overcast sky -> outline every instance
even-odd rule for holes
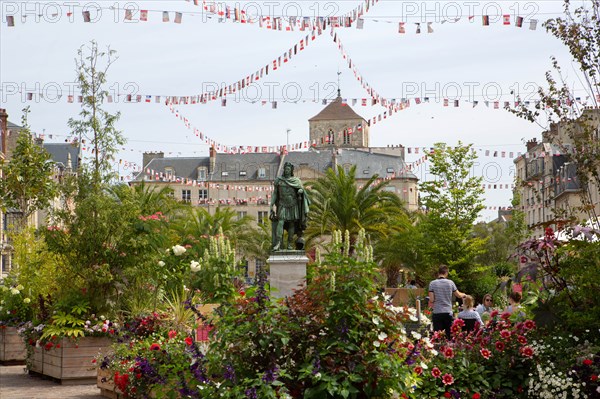
[[[78,115],[79,105],[66,100],[76,75],[74,59],[78,48],[92,39],[117,51],[119,58],[108,73],[111,91],[123,95],[105,108],[123,113],[118,125],[128,142],[118,158],[141,165],[142,152],[162,150],[172,156],[205,156],[209,148],[162,103],[145,103],[145,96],[194,96],[202,93],[207,84],[232,84],[269,64],[269,72],[236,102],[230,95],[224,108],[219,100],[203,104],[174,106],[192,125],[217,142],[227,145],[272,146],[286,144],[288,128],[290,144],[308,140],[308,120],[323,108],[322,99],[334,99],[339,74],[342,98],[359,99],[353,109],[367,120],[385,111],[380,105],[362,107],[360,99],[369,97],[344,60],[328,29],[274,72],[271,63],[310,32],[269,30],[256,24],[222,23],[202,15],[202,7],[185,1],[117,1],[79,2],[77,8],[60,2],[2,2],[0,33],[0,105],[8,110],[12,122],[19,123],[23,106],[31,105],[30,125],[50,142],[64,141],[69,135],[67,120]],[[566,49],[540,26],[544,20],[561,15],[562,1],[378,1],[364,17],[364,29],[336,28],[345,52],[367,83],[386,99],[409,98],[412,105],[371,127],[371,146],[402,145],[409,147],[431,147],[435,142],[472,143],[481,156],[475,174],[484,175],[487,184],[512,184],[512,159],[485,157],[485,151],[523,152],[523,140],[541,136],[542,129],[493,106],[493,101],[515,101],[514,92],[533,98],[536,87],[544,84],[544,73],[551,68],[550,56],[558,57],[570,83],[576,88],[580,86]],[[322,16],[343,15],[365,1],[238,1],[249,14]],[[513,192],[509,189],[487,191],[486,206],[508,206]],[[138,21],[140,12],[133,12],[133,22],[124,22],[125,11],[108,9],[114,6],[149,10],[147,23]],[[142,102],[130,104],[124,102],[126,94],[142,95]],[[494,219],[497,211],[482,211],[482,220]],[[83,5],[90,11],[92,23],[83,22]],[[504,25],[499,15],[510,14],[510,25]],[[515,26],[516,16],[525,18],[522,29]],[[174,23],[175,11],[182,12],[181,24]],[[537,30],[530,30],[530,19],[539,20]],[[398,34],[399,22],[405,22],[406,34]],[[490,26],[483,26],[481,18],[490,14]],[[415,98],[429,97],[429,103],[416,104]],[[427,178],[426,168],[416,171],[420,178]],[[162,22],[163,11],[169,11],[169,23]],[[14,16],[14,27],[8,27],[7,16]],[[421,155],[407,154],[407,161],[415,160]],[[427,33],[427,22],[431,22],[434,33]],[[421,34],[416,34],[417,22],[421,22]],[[27,100],[27,92],[35,93],[31,101]],[[444,97],[450,100],[448,108],[443,105]],[[454,99],[459,99],[459,108],[454,107]],[[224,2],[233,8],[236,2]],[[103,7],[99,15],[95,5]]]

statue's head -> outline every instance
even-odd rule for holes
[[[286,177],[294,176],[293,171],[294,173],[294,168],[293,164],[289,162],[285,162],[284,164],[283,175]]]

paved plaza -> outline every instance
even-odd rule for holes
[[[101,399],[100,391],[95,384],[91,385],[61,385],[55,382],[27,374],[24,369],[24,366],[0,366],[0,398],[5,399]]]

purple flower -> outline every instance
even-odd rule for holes
[[[278,368],[275,365],[273,368],[266,371],[263,375],[262,379],[264,382],[269,384],[276,380]]]
[[[231,381],[235,383],[236,378],[235,371],[231,365],[226,365],[225,367],[225,371],[223,375],[224,378]]]
[[[257,393],[255,388],[249,388],[245,390],[245,394],[247,398],[252,399],[257,399]]]

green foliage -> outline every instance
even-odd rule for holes
[[[278,386],[279,395],[287,394],[295,398],[334,398],[391,397],[393,391],[405,390],[410,384],[409,372],[402,366],[407,350],[399,344],[405,340],[402,325],[403,315],[387,305],[377,296],[376,281],[379,273],[376,264],[372,262],[372,251],[365,243],[364,232],[359,232],[354,243],[354,255],[351,255],[350,233],[346,232],[345,238],[338,232],[333,235],[332,251],[314,269],[314,277],[310,285],[280,303],[272,302],[267,295],[263,279],[256,289],[248,290],[245,295],[220,309],[215,337],[207,354],[209,372],[220,385],[214,396],[220,394],[226,398],[242,398],[254,393],[273,398],[273,387]]]
[[[80,113],[81,120],[69,119],[68,124],[75,135],[79,137],[80,141],[87,140],[93,148],[92,155],[91,181],[94,191],[101,190],[102,184],[113,178],[112,169],[112,163],[119,146],[124,144],[125,140],[115,126],[120,117],[120,113],[113,115],[102,109],[101,106],[108,95],[106,88],[107,80],[106,76],[109,68],[116,59],[114,50],[108,48],[106,52],[99,50],[96,42],[92,41],[88,47],[82,46],[78,51],[78,58],[76,64],[77,79],[83,100]]]
[[[396,287],[401,270],[410,271],[422,277],[429,278],[429,264],[427,259],[424,255],[424,250],[427,245],[424,241],[421,229],[418,224],[420,219],[418,214],[410,214],[405,217],[400,217],[396,220],[391,233],[386,237],[375,243],[374,256],[385,271],[387,279],[386,287]]]
[[[57,190],[56,183],[51,179],[54,172],[54,166],[48,153],[42,146],[35,143],[27,122],[27,115],[30,109],[25,107],[23,118],[23,128],[19,133],[16,146],[9,161],[0,158],[0,167],[3,176],[0,180],[0,203],[3,210],[7,208],[14,208],[22,212],[20,227],[24,227],[26,221],[35,211],[45,208],[55,196]]]
[[[483,208],[483,199],[482,178],[470,176],[476,155],[471,145],[463,145],[460,141],[456,147],[450,147],[443,143],[436,143],[432,152],[429,156],[431,167],[431,172],[437,180],[424,181],[419,185],[422,196],[422,202],[426,209],[426,215],[420,226],[423,233],[423,238],[427,245],[423,250],[432,265],[447,264],[457,273],[455,278],[458,285],[468,289],[467,284],[475,279],[477,274],[485,271],[476,269],[475,259],[483,250],[486,240],[472,235],[474,223],[479,213]]]
[[[31,297],[24,291],[25,287],[13,281],[13,279],[9,277],[0,280],[0,328],[7,326],[17,326],[21,323],[30,320],[33,314],[33,311]]]
[[[386,180],[378,181],[378,176],[374,176],[359,186],[356,176],[356,165],[346,172],[342,166],[338,166],[337,170],[329,169],[324,176],[306,184],[309,190],[311,201],[308,226],[305,233],[308,240],[320,238],[333,230],[350,231],[351,242],[354,242],[360,230],[364,229],[368,237],[375,242],[391,233],[396,218],[401,217],[407,218],[399,197],[391,192],[385,191],[385,187],[390,183]]]

